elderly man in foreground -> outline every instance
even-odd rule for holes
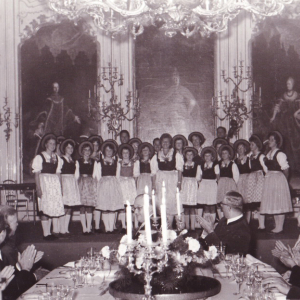
[[[250,229],[246,220],[243,215],[243,198],[238,192],[234,191],[230,191],[226,193],[224,200],[220,204],[222,210],[224,214],[224,216],[219,222],[215,228],[212,220],[208,220],[198,216],[199,222],[202,227],[207,234],[205,240],[208,246],[213,245],[217,246],[221,243],[226,246],[226,253],[230,253],[235,254],[239,253],[245,255],[248,253],[251,238]]]

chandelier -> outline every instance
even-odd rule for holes
[[[86,14],[91,17],[98,28],[113,36],[119,33],[125,33],[129,30],[133,34],[134,38],[143,33],[145,26],[154,25],[164,32],[168,37],[172,37],[179,32],[188,38],[197,32],[204,36],[207,36],[214,32],[220,32],[226,30],[229,21],[233,19],[242,11],[248,11],[257,19],[262,19],[280,14],[286,5],[292,3],[294,0],[48,0],[49,7],[59,14],[66,15],[69,19],[75,20]]]
[[[222,90],[218,95],[212,98],[212,113],[214,117],[216,117],[222,121],[226,119],[235,124],[237,133],[243,125],[244,121],[251,117],[252,119],[253,111],[255,110],[259,110],[262,108],[261,93],[261,88],[259,88],[259,94],[255,89],[255,83],[253,86],[251,70],[250,66],[247,67],[245,73],[244,68],[243,61],[241,60],[239,65],[233,67],[233,77],[226,77],[225,70],[221,70],[221,76],[225,84],[231,83],[234,87],[230,96],[228,96],[226,90],[224,95]],[[248,100],[239,95],[246,93],[247,98],[247,92],[252,89],[252,93],[250,94],[249,105]],[[220,109],[222,111],[222,115],[220,117],[219,113]],[[245,88],[241,88],[244,83]]]

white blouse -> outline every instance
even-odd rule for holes
[[[277,160],[281,168],[281,170],[285,170],[289,168],[289,164],[288,163],[286,154],[282,152],[279,152],[276,157]],[[269,159],[273,159],[273,158],[275,154],[279,149],[277,148],[274,150],[272,150],[268,152],[267,157]]]
[[[32,165],[33,173],[37,173],[42,171],[43,158],[42,158],[41,154],[42,155],[43,155],[47,163],[50,163],[51,159],[51,157],[47,152],[43,151],[40,155],[36,155],[33,161]],[[62,159],[56,154],[55,154],[58,160],[58,163],[56,171],[57,174],[61,173],[61,170],[63,163]]]
[[[163,155],[163,151],[161,150],[156,154],[152,157],[150,164],[151,170],[151,175],[155,175],[159,169],[157,159],[161,157],[161,159],[165,158],[171,160],[172,158],[174,149],[172,148],[171,148],[168,153],[167,155]],[[176,153],[175,157],[176,161],[176,167],[175,165],[176,170],[181,171],[182,173],[184,162],[182,154]]]

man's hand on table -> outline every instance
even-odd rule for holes
[[[283,278],[279,277],[273,278],[275,277],[271,277],[271,278],[264,279],[262,283],[268,287],[269,288],[277,288],[277,290],[281,293],[285,295],[287,295],[291,287]]]

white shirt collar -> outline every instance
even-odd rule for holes
[[[232,218],[227,219],[227,225],[230,223],[235,221],[243,217],[243,214],[240,215]]]

